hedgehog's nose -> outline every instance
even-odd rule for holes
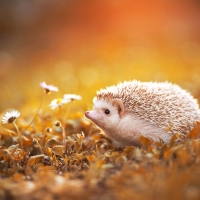
[[[86,111],[85,114],[86,117],[90,116],[89,115],[89,111]]]

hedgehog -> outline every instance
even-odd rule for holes
[[[140,138],[141,135],[147,137],[153,141],[158,141],[162,140],[166,143],[169,143],[172,135],[177,133],[187,135],[194,126],[194,122],[200,120],[200,109],[197,100],[192,97],[191,94],[177,85],[167,82],[142,82],[135,80],[131,81],[126,81],[113,86],[108,87],[97,92],[97,96],[93,98],[94,108],[95,109],[85,112],[85,116],[98,126],[113,142],[117,146],[121,148],[131,145],[141,147]]]

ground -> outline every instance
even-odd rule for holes
[[[36,114],[34,122],[30,125],[26,122],[27,118],[19,118],[15,120],[21,134],[21,138],[12,124],[1,127],[0,172],[1,176],[0,181],[0,199],[35,199],[93,199],[179,199],[200,199],[200,181],[199,177],[200,173],[200,123],[196,122],[194,128],[186,137],[178,133],[171,138],[170,144],[164,144],[163,141],[155,142],[141,135],[140,140],[142,144],[142,148],[138,148],[133,146],[128,146],[124,149],[117,149],[107,137],[101,133],[98,128],[79,113],[74,113],[69,121],[65,115],[59,116],[50,113],[42,115]],[[63,141],[63,133],[67,137]]]

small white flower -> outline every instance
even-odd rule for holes
[[[53,91],[57,92],[58,90],[58,88],[52,85],[47,85],[46,82],[42,82],[41,84],[40,82],[40,86],[44,89],[45,89],[45,90],[47,94],[51,92],[52,91]]]
[[[71,101],[76,100],[80,100],[83,98],[79,95],[73,94],[65,94],[64,97],[64,99]]]
[[[13,111],[7,112],[6,112],[1,121],[3,123],[1,124],[6,124],[13,123],[20,115],[20,113],[18,111],[14,110]]]
[[[51,104],[48,105],[52,108],[50,109],[55,109],[57,107],[61,107],[62,105],[67,103],[71,101],[69,100],[59,98],[57,99],[52,100]]]

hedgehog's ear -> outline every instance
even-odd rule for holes
[[[113,105],[117,106],[120,117],[123,115],[124,111],[124,107],[123,102],[119,99],[115,99],[112,101]]]

